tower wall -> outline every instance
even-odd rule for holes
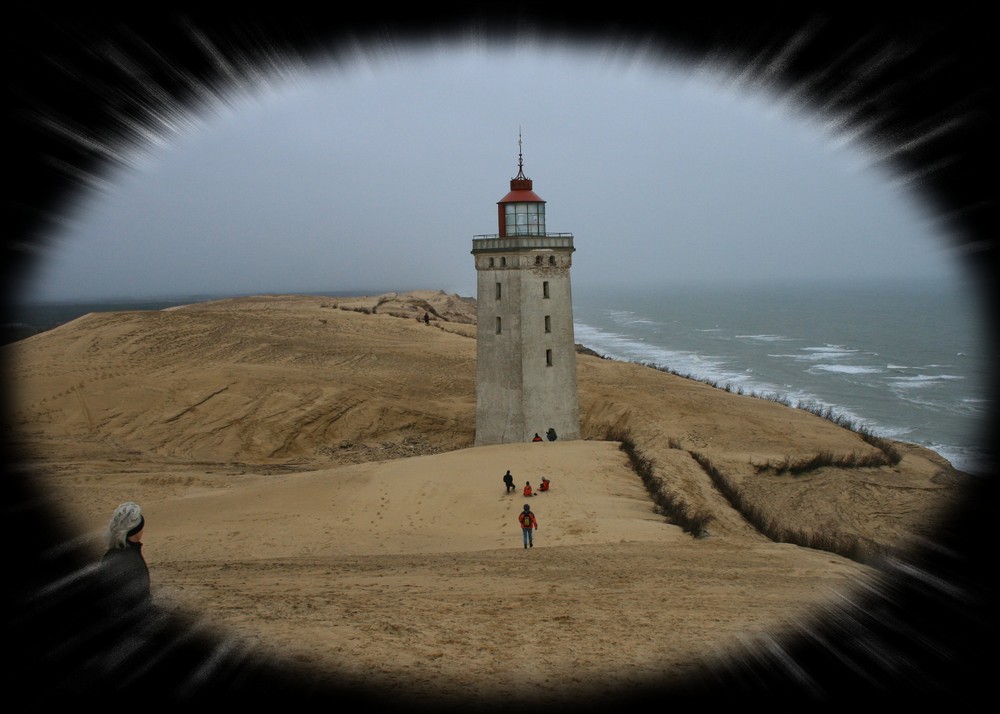
[[[474,240],[477,274],[477,387],[476,444],[509,443],[530,441],[535,433],[544,435],[551,427],[560,439],[579,439],[579,415],[570,277],[572,258],[572,235],[528,237]]]

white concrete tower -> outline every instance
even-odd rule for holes
[[[545,203],[532,189],[532,181],[524,176],[520,135],[518,173],[510,182],[510,192],[498,202],[498,235],[474,235],[472,252],[477,272],[477,376],[476,445],[531,441],[537,432],[544,440],[550,432],[561,440],[578,440],[580,431],[570,273],[574,245],[572,233],[546,233]]]

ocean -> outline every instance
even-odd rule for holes
[[[977,295],[958,285],[900,283],[710,288],[573,288],[575,341],[609,358],[646,364],[743,393],[778,399],[791,405],[832,414],[877,435],[930,448],[967,473],[991,473],[986,447],[992,385],[988,378],[990,336],[986,334],[986,312]]]
[[[600,288],[573,285],[575,341],[607,357],[646,364],[746,394],[779,399],[793,406],[827,411],[875,434],[928,447],[950,461],[958,469],[972,473],[991,473],[985,450],[991,391],[985,309],[968,288],[930,283],[885,283],[874,285],[813,285],[809,286]],[[201,295],[158,300],[51,304],[19,307],[14,312],[17,339],[94,311],[158,309],[220,297]],[[357,293],[323,293],[342,296]]]

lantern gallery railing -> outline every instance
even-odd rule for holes
[[[573,233],[551,233],[544,236],[519,236],[501,237],[497,235],[481,235],[473,236],[473,252],[497,250],[536,249],[573,249]]]

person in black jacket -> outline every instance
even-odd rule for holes
[[[142,539],[145,523],[140,506],[133,502],[125,502],[118,506],[110,520],[107,533],[107,549],[101,560],[102,581],[109,590],[114,601],[113,606],[119,616],[141,613],[150,603],[150,579],[148,567],[142,553]]]
[[[506,493],[510,493],[516,490],[513,477],[509,469],[503,476],[503,481],[506,487]]]

